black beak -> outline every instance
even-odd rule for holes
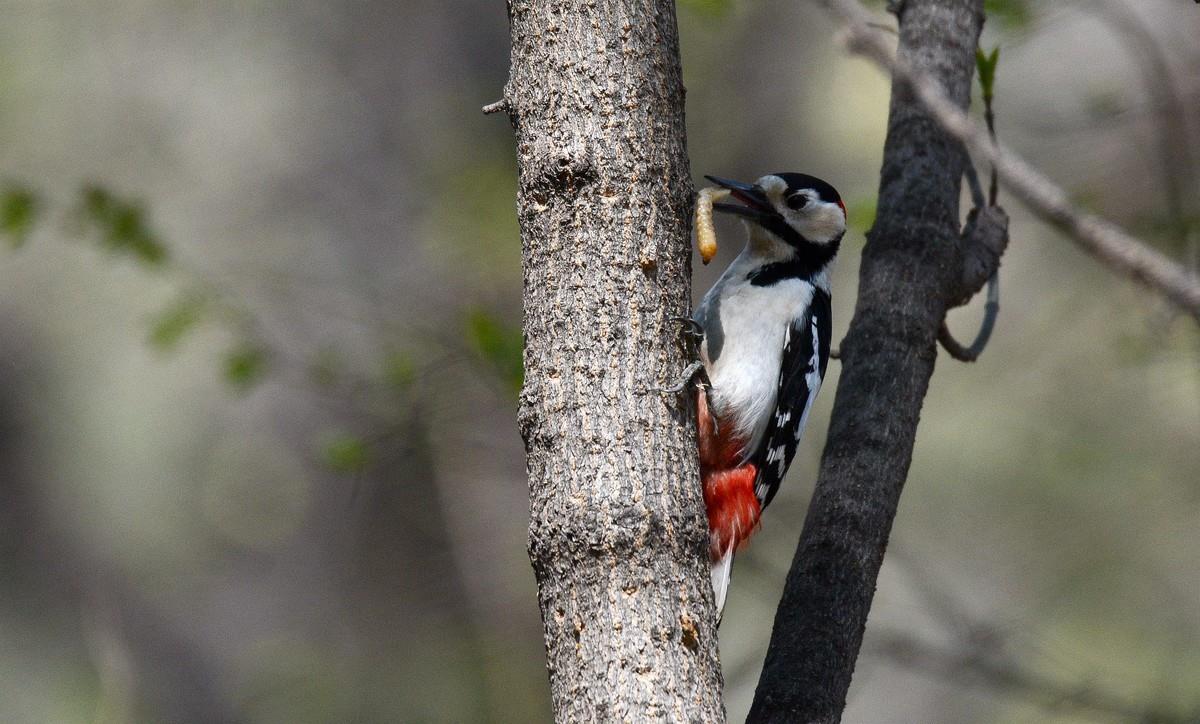
[[[761,221],[771,217],[777,216],[764,191],[758,186],[728,179],[706,175],[705,178],[718,185],[731,191],[731,195],[744,205],[719,202],[712,205],[715,210],[738,215],[757,221]]]

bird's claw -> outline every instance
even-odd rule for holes
[[[676,395],[682,392],[695,377],[701,377],[701,385],[706,386],[708,385],[707,375],[702,362],[696,361],[688,365],[675,383],[669,386],[656,389],[660,394],[667,395]]]
[[[704,335],[703,328],[700,323],[690,316],[672,316],[668,320],[682,324],[684,328],[681,333],[697,341],[703,339]]]

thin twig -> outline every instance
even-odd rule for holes
[[[484,105],[481,110],[486,115],[502,112],[506,112],[508,109],[508,101],[502,98],[500,100]]]
[[[1118,273],[1133,279],[1166,298],[1200,321],[1200,277],[1110,222],[1072,206],[1067,193],[1013,151],[989,138],[986,130],[954,105],[935,82],[914,70],[908,61],[897,56],[886,36],[870,27],[875,18],[854,0],[822,0],[823,4],[847,24],[847,42],[850,50],[868,57],[895,77],[908,83],[930,114],[949,134],[963,142],[992,163],[1013,194],[1044,220],[1064,232],[1084,250]]]
[[[944,321],[939,329],[938,341],[951,357],[961,362],[976,362],[986,346],[994,329],[999,309],[999,291],[998,273],[988,279],[987,294],[983,319],[979,330],[973,342],[968,347],[964,347],[953,336]]]
[[[998,316],[999,300],[998,267],[989,278],[987,288],[987,300],[979,331],[969,347],[963,347],[952,334],[945,319],[941,324],[938,334],[938,341],[951,357],[959,361],[968,362],[976,362],[989,341]],[[967,156],[964,170],[971,192],[974,206],[978,211],[984,204],[983,194],[976,170],[964,147],[964,155]],[[989,136],[993,143],[997,140],[991,83],[984,84],[983,100],[985,109],[985,118]],[[987,204],[995,208],[998,198],[998,179],[995,164],[991,165]]]
[[[989,91],[983,95],[983,99],[985,107],[985,120],[990,140],[996,144],[997,138],[995,128],[995,118],[993,104],[993,94]],[[989,205],[994,206],[997,204],[998,194],[998,174],[995,163],[993,162],[990,173],[988,201]]]

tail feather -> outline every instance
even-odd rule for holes
[[[734,552],[734,546],[730,545],[720,559],[714,560],[711,565],[711,576],[718,617],[718,622],[721,619],[731,579],[731,571]]]

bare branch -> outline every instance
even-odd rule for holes
[[[503,112],[507,112],[509,107],[506,99],[503,98],[499,100],[485,105],[481,109],[484,115],[487,115]]]
[[[920,409],[934,368],[937,330],[954,301],[983,287],[988,273],[969,290],[967,269],[988,257],[969,248],[958,209],[966,159],[961,142],[940,128],[914,96],[894,83],[880,178],[877,218],[864,246],[854,316],[840,347],[842,366],[820,470],[775,617],[772,633],[748,722],[804,722],[830,724],[840,721],[893,521],[910,464]],[[907,0],[899,16],[900,44],[920,67],[934,73],[964,109],[969,102],[976,47],[983,20],[983,0]]]
[[[914,70],[905,59],[897,56],[888,37],[872,28],[875,18],[855,0],[822,0],[823,4],[847,24],[847,45],[851,51],[864,55],[910,86],[934,119],[950,134],[990,161],[1011,192],[1044,220],[1064,232],[1082,248],[1116,272],[1134,279],[1167,298],[1200,321],[1200,279],[1181,265],[1101,217],[1081,211],[1072,205],[1067,193],[1014,152],[989,138],[986,129],[954,105],[935,82]]]

